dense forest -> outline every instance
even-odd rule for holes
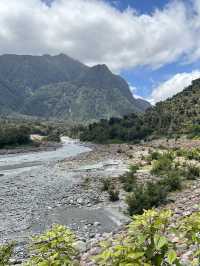
[[[81,140],[84,141],[91,141],[99,143],[112,142],[127,142],[125,141],[133,142],[137,142],[142,139],[144,139],[152,133],[152,129],[146,125],[141,117],[135,114],[132,114],[128,116],[124,116],[123,118],[112,118],[109,120],[102,120],[98,123],[94,123],[89,125],[88,127],[83,130],[81,135],[80,136]]]

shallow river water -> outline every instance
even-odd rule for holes
[[[79,143],[66,138],[62,147],[54,151],[50,151],[11,155],[0,156],[0,243],[9,240],[15,240],[22,243],[33,234],[42,232],[54,223],[64,224],[75,230],[75,232],[86,238],[91,234],[97,233],[110,232],[114,230],[126,221],[126,218],[114,208],[109,206],[97,207],[93,202],[88,208],[88,204],[80,206],[69,206],[68,199],[69,195],[76,198],[84,196],[86,199],[90,197],[86,192],[79,196],[79,184],[88,169],[101,175],[118,172],[122,170],[120,163],[111,161],[101,162],[74,170],[67,168],[57,162],[68,157],[75,156],[82,153],[91,151],[91,149]],[[99,224],[99,227],[92,227],[93,224]]]

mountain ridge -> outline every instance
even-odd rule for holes
[[[8,54],[0,56],[0,102],[2,106],[0,110],[1,114],[10,113],[14,112],[24,115],[39,116],[47,118],[57,118],[68,119],[78,121],[97,120],[111,117],[112,115],[119,116],[119,117],[132,112],[142,112],[147,108],[140,105],[139,101],[132,96],[128,85],[124,79],[117,75],[113,74],[105,64],[91,67],[85,65],[78,61],[66,55],[62,54],[53,56],[49,55],[38,56],[28,55],[16,55]],[[81,113],[76,110],[76,108],[82,109]]]

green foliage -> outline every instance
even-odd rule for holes
[[[141,140],[145,140],[154,137],[159,137],[162,135],[170,137],[175,136],[177,141],[178,137],[183,134],[188,134],[193,138],[199,138],[200,134],[200,96],[199,98],[200,79],[193,81],[192,85],[171,98],[165,101],[157,103],[154,107],[148,108],[144,114],[137,117],[130,115],[118,120],[113,118],[103,123],[102,122],[93,124],[86,128],[81,137],[82,140],[87,140],[95,142],[99,141],[98,137],[102,134],[101,142],[111,142],[112,140],[137,142]]]
[[[57,131],[51,131],[47,137],[46,138],[47,141],[56,142],[60,142],[61,141],[59,132]]]
[[[173,191],[180,190],[182,188],[182,184],[183,178],[181,171],[176,169],[171,169],[173,170],[170,170],[167,174],[160,182],[160,184],[162,184],[167,190],[167,191],[171,192]]]
[[[200,177],[200,168],[197,166],[193,164],[189,164],[187,167],[186,176],[187,174],[187,179],[192,180],[196,179]]]
[[[173,160],[174,158],[172,153],[170,152],[166,152],[168,153],[165,153],[161,155],[160,155],[159,159],[153,162],[153,164],[152,168],[151,173],[157,175],[161,175],[171,170],[173,166]]]
[[[3,148],[7,146],[14,146],[23,145],[27,144],[31,142],[30,137],[30,130],[26,126],[22,126],[6,124],[1,124],[0,127],[0,148]]]
[[[154,210],[145,211],[143,215],[134,216],[132,222],[128,228],[128,234],[123,237],[123,236],[116,239],[112,247],[109,242],[107,243],[102,243],[103,252],[94,258],[98,266],[119,266],[123,265],[142,266],[157,266],[178,265],[179,262],[175,251],[174,246],[170,241],[167,236],[167,229],[170,221],[171,213],[170,211],[163,211],[159,212]]]
[[[135,173],[136,175],[136,173],[139,168],[139,166],[137,165],[130,165],[129,167],[129,171],[124,174],[125,175],[120,176],[120,180],[123,185],[123,189],[127,192],[131,192],[134,188],[136,184],[137,179]]]
[[[25,266],[58,266],[62,265],[69,266],[76,265],[74,261],[74,257],[75,257],[77,253],[75,247],[74,249],[75,238],[71,231],[63,226],[59,225],[54,225],[50,230],[38,236],[33,237],[32,242],[30,246],[30,250],[32,254],[31,258],[26,262]]]
[[[16,243],[10,243],[12,244],[1,245],[0,248],[0,265],[2,266],[6,266],[11,265],[10,262],[10,258],[12,257],[15,244]]]
[[[146,125],[144,125],[144,124],[141,117],[135,114],[130,114],[132,115],[125,116],[122,118],[112,118],[108,121],[109,120],[102,120],[98,123],[94,123],[85,128],[80,137],[81,141],[90,141],[99,143],[116,142],[133,142],[137,143],[139,140],[144,139],[151,133],[151,129]]]
[[[200,149],[198,148],[194,148],[192,149],[180,149],[176,151],[176,155],[182,157],[183,157],[189,160],[195,160],[200,161]]]
[[[189,216],[184,218],[179,222],[178,231],[178,232],[182,239],[187,240],[185,241],[188,246],[189,247],[193,246],[193,252],[191,260],[191,264],[194,266],[199,266],[200,264],[200,212],[195,212]]]
[[[153,183],[155,182],[149,182],[146,184],[142,184],[135,186],[133,192],[127,195],[126,202],[128,205],[128,211],[130,215],[137,214],[142,214],[144,210],[147,210],[153,207],[156,207],[166,202],[167,192],[168,194],[167,188],[159,182]]]
[[[151,152],[148,158],[149,161],[155,160],[159,160],[162,155],[161,153],[157,151],[152,151],[154,152]]]

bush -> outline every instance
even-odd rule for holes
[[[111,183],[111,179],[109,178],[104,178],[100,181],[102,182],[102,186],[101,190],[104,191],[108,191],[110,189]]]
[[[156,160],[161,159],[159,158],[163,155],[157,151],[155,151],[151,153],[149,157],[150,160],[153,161],[151,160]]]
[[[159,212],[154,210],[150,210],[141,215],[134,216],[132,222],[128,228],[128,234],[123,237],[118,237],[112,246],[109,242],[102,243],[102,248],[103,250],[101,254],[95,257],[96,264],[100,266],[106,266],[132,265],[139,266],[143,265],[150,266],[159,266],[180,265],[175,251],[173,243],[168,239],[167,232],[171,216],[171,212],[166,210]]]
[[[156,175],[160,175],[164,174],[172,169],[173,165],[173,155],[172,157],[171,153],[166,153],[162,155],[159,160],[155,161],[153,164],[152,168],[151,173]]]
[[[174,191],[179,190],[182,188],[182,183],[183,177],[181,176],[181,172],[178,170],[175,169],[168,172],[167,176],[163,178],[164,179],[160,181],[162,185],[166,187],[166,189],[170,192]]]
[[[119,190],[114,187],[111,187],[108,192],[109,193],[109,197],[110,201],[114,202],[119,200]]]
[[[74,247],[75,243],[75,238],[71,231],[65,227],[61,225],[54,225],[50,230],[39,236],[33,237],[32,242],[30,246],[30,250],[33,255],[31,257],[26,263],[25,266],[40,265],[76,265],[73,263],[74,257],[77,253]]]
[[[139,168],[139,166],[137,165],[130,165],[129,167],[129,171],[125,173],[125,174],[120,177],[120,180],[123,185],[123,189],[127,192],[131,192],[134,188],[136,184],[137,179],[135,175],[135,174]]]
[[[10,125],[0,125],[0,148],[3,148],[7,146],[12,146],[25,145],[30,143],[31,142],[30,137],[30,129],[24,126]]]
[[[47,137],[46,138],[47,141],[54,142],[60,142],[61,141],[59,132],[55,131],[51,131]]]
[[[13,252],[15,244],[13,243],[9,244],[3,245],[0,246],[0,265],[2,266],[6,266],[10,265],[9,260],[10,262],[10,259],[13,254]]]
[[[132,175],[136,173],[139,169],[140,168],[139,165],[135,164],[134,166],[133,164],[129,166],[129,171]]]
[[[166,202],[167,192],[167,188],[160,184],[160,182],[155,183],[153,182],[149,182],[146,184],[137,185],[132,193],[129,194],[126,199],[126,203],[128,204],[128,211],[130,215],[137,214],[142,214],[144,210],[150,209],[150,208],[159,206],[159,205],[164,203]]]
[[[194,180],[198,178],[199,176],[200,178],[200,169],[199,167],[192,164],[191,164],[187,166],[187,179],[190,180]]]

